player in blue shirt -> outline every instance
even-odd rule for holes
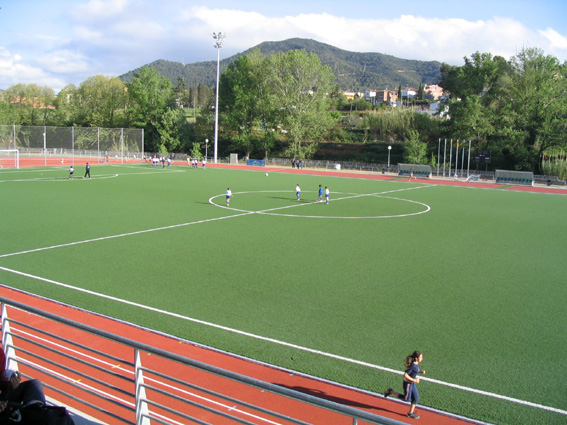
[[[319,202],[322,202],[323,191],[322,186],[323,185],[319,185],[318,192],[318,197],[317,201]]]
[[[404,401],[410,401],[410,410],[407,416],[414,419],[419,419],[419,416],[415,414],[415,410],[419,397],[418,391],[416,386],[420,381],[416,374],[426,374],[425,370],[421,371],[419,365],[423,361],[423,357],[422,353],[418,351],[414,351],[411,355],[406,358],[406,369],[404,374],[403,385],[404,394],[396,393],[392,388],[388,388],[384,395],[386,397],[393,395]]]

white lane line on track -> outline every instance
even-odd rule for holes
[[[271,343],[322,356],[387,372],[402,375],[400,371],[346,357],[333,354],[262,336],[232,328],[193,318],[153,307],[118,298],[77,287],[60,282],[26,273],[0,266],[0,270],[73,290],[128,305],[187,321],[199,324],[262,341]],[[560,409],[514,398],[498,394],[459,385],[430,378],[421,378],[421,380],[473,393],[507,401],[526,406],[557,413],[567,416],[567,411]]]

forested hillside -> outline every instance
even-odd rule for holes
[[[257,49],[267,56],[277,53],[303,49],[310,53],[316,53],[320,58],[322,64],[330,66],[336,77],[340,90],[364,91],[366,89],[394,89],[403,86],[418,87],[420,83],[429,84],[436,84],[440,78],[440,63],[435,61],[430,62],[402,59],[379,53],[361,53],[342,50],[330,45],[307,39],[294,38],[283,41],[275,42],[265,42],[239,54],[221,60],[221,71],[239,57],[244,56]],[[193,87],[201,83],[210,87],[214,86],[216,79],[216,61],[200,62],[184,65],[180,63],[163,60],[157,60],[144,66],[152,66],[161,74],[171,80],[174,85],[180,80],[188,87]],[[119,77],[124,81],[130,82],[138,68]]]

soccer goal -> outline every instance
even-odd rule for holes
[[[0,168],[19,168],[20,163],[19,160],[19,150],[15,149],[0,149]]]

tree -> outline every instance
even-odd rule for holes
[[[61,99],[59,106],[63,107],[67,106],[72,112],[71,115],[73,118],[69,124],[78,126],[93,127],[103,127],[110,128],[124,126],[124,118],[127,101],[127,97],[126,88],[123,82],[117,77],[109,77],[101,75],[95,75],[80,84],[78,88],[70,87],[64,92],[68,95]]]
[[[1,95],[9,105],[9,109],[15,114],[15,118],[19,124],[32,126],[43,125],[48,125],[53,108],[55,97],[53,89],[45,86],[41,87],[35,84],[23,84],[19,83],[9,87]]]
[[[191,149],[190,153],[190,157],[199,159],[203,158],[203,154],[201,152],[201,146],[199,142],[194,142]]]
[[[423,164],[427,163],[427,144],[421,141],[419,132],[414,130],[408,130],[408,137],[404,146],[404,161],[411,164]]]
[[[523,161],[517,164],[518,169],[527,169],[535,171],[542,158],[543,152],[554,146],[565,147],[565,137],[567,110],[566,96],[567,92],[567,66],[559,63],[558,59],[552,56],[546,56],[541,49],[530,48],[522,51],[510,62],[514,72],[505,89],[508,99],[509,111],[516,129],[514,151]]]
[[[3,96],[0,96],[0,125],[19,125],[20,122],[19,118],[15,112],[14,108],[10,104]]]
[[[185,113],[179,109],[167,108],[162,115],[157,124],[157,130],[160,137],[160,142],[157,151],[161,153],[178,152],[183,145],[183,139],[186,138],[187,132],[187,127]]]
[[[172,115],[165,115],[167,109],[173,107],[173,100],[172,96],[173,92],[171,81],[157,72],[155,68],[151,67],[143,67],[140,72],[135,74],[132,82],[127,85],[128,94],[131,102],[128,111],[131,125],[144,128],[145,147],[148,152],[165,152],[168,140],[166,136],[166,129],[170,128],[167,122],[162,122],[163,118],[170,119]],[[167,140],[162,140],[165,136]]]
[[[285,133],[288,143],[285,153],[288,157],[306,158],[312,155],[322,134],[329,130],[335,123],[329,111],[329,94],[332,90],[334,79],[334,75],[330,67],[322,65],[318,56],[313,53],[309,54],[302,50],[292,50],[286,53],[279,53],[269,57],[270,71],[268,78],[269,99],[272,106],[276,122]]]
[[[419,86],[417,94],[417,100],[422,101],[426,100],[425,99],[425,89],[423,83],[420,83]]]
[[[251,54],[240,58],[226,68],[222,75],[220,84],[221,102],[219,107],[224,116],[225,131],[234,135],[232,139],[234,147],[244,152],[247,159],[260,142],[259,131],[265,132],[272,109],[268,103],[268,88],[267,81],[269,72],[267,59],[258,50],[254,50]]]
[[[566,77],[566,64],[561,65],[555,57],[544,55],[540,49],[527,48],[508,61],[500,57],[493,57],[488,53],[476,53],[469,58],[465,58],[465,65],[461,67],[441,66],[442,77],[440,85],[452,95],[448,104],[450,119],[445,123],[448,137],[472,138],[494,152],[493,161],[500,161],[499,166],[505,168],[536,171],[541,160],[543,152],[549,147],[565,145],[567,106],[564,96],[567,92]]]

